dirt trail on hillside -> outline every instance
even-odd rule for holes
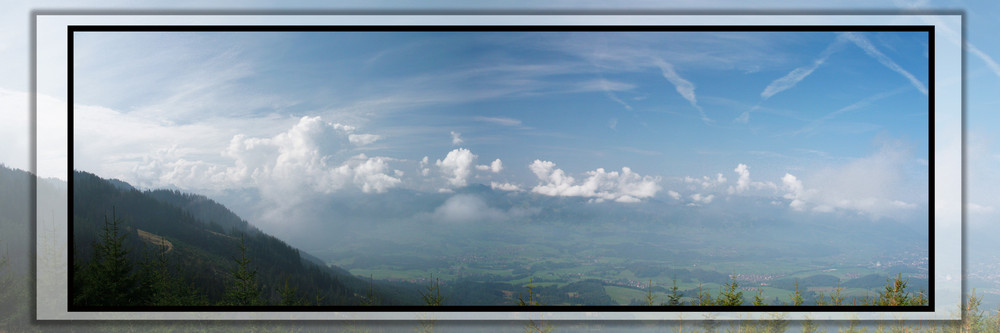
[[[159,246],[165,246],[167,249],[165,253],[170,253],[173,249],[173,244],[169,241],[160,236],[144,231],[140,229],[137,229],[139,236],[145,241],[152,244]]]

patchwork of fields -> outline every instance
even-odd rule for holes
[[[352,274],[377,281],[425,286],[438,278],[443,290],[466,290],[470,288],[500,288],[480,292],[504,295],[497,305],[511,305],[531,285],[546,304],[623,305],[645,303],[650,292],[656,303],[665,303],[675,283],[684,303],[690,303],[699,291],[716,295],[734,276],[748,304],[758,292],[771,305],[790,303],[790,297],[797,285],[810,305],[821,295],[830,296],[838,286],[846,302],[876,295],[889,277],[900,273],[909,280],[909,290],[927,290],[927,259],[916,246],[896,253],[871,256],[865,253],[879,253],[868,248],[838,248],[820,243],[801,251],[798,255],[786,255],[788,249],[770,248],[752,237],[728,238],[727,245],[714,244],[709,240],[670,234],[589,232],[585,233],[567,233],[559,238],[529,234],[513,245],[507,237],[501,240],[445,240],[404,243],[383,242],[342,252],[329,251],[325,253],[329,263],[349,270]],[[600,294],[609,304],[589,304],[581,301],[580,293]],[[573,286],[591,288],[599,284],[600,290],[573,290]],[[774,252],[784,253],[775,257]]]

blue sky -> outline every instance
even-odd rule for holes
[[[579,1],[513,2],[494,4],[447,1],[402,4],[391,1],[339,2],[335,3],[251,1],[229,4],[178,1],[137,3],[120,1],[84,2],[54,1],[17,1],[4,3],[0,19],[0,73],[0,142],[0,163],[22,169],[31,169],[29,149],[29,124],[28,93],[31,49],[29,30],[31,10],[47,9],[130,10],[258,10],[293,9],[311,10],[324,9],[390,9],[397,10],[442,8],[479,10],[512,9],[528,10],[591,9],[598,11],[626,9],[681,10],[715,10],[722,8],[733,10],[796,12],[853,11],[865,12],[872,10],[882,13],[924,13],[928,11],[960,12],[964,14],[964,28],[950,27],[964,32],[964,40],[946,36],[942,42],[964,46],[966,69],[964,74],[966,131],[969,140],[964,150],[967,160],[967,182],[963,185],[967,191],[963,203],[967,213],[964,223],[967,236],[965,252],[970,262],[995,256],[995,251],[989,238],[997,229],[996,218],[1000,212],[1000,204],[996,200],[1000,195],[1000,173],[996,167],[1000,157],[998,150],[1000,139],[995,133],[1000,119],[996,110],[1000,103],[1000,96],[994,92],[1000,91],[1000,65],[996,64],[1000,56],[1000,46],[994,32],[1000,30],[1000,22],[994,19],[1000,8],[1000,3],[985,1],[925,1],[921,0],[843,1],[832,4],[825,2],[795,2],[771,1],[748,3],[722,0],[674,3],[668,4],[638,0],[614,3]],[[397,167],[408,176],[417,176],[419,161],[409,160],[406,150],[391,151],[386,147],[376,146],[404,137],[415,138],[420,134],[424,141],[403,141],[409,144],[439,145],[441,149],[429,149],[426,155],[439,183],[421,185],[430,191],[446,186],[447,180],[434,163],[437,159],[445,159],[448,152],[459,147],[451,145],[450,129],[445,128],[443,134],[429,133],[443,128],[428,128],[428,132],[411,135],[385,132],[388,127],[386,117],[380,121],[359,111],[373,106],[395,106],[398,100],[390,98],[374,98],[352,104],[325,104],[319,107],[292,109],[300,105],[268,95],[257,94],[258,99],[227,99],[228,103],[212,102],[212,96],[195,85],[187,86],[189,94],[181,94],[183,87],[177,81],[172,85],[164,85],[159,99],[145,100],[136,99],[130,104],[115,104],[107,99],[113,93],[105,91],[105,99],[98,99],[99,94],[82,106],[105,111],[109,119],[131,127],[135,139],[142,138],[142,133],[151,141],[157,137],[183,137],[188,141],[179,141],[176,148],[150,145],[146,141],[135,140],[137,149],[119,151],[134,151],[132,155],[87,162],[93,165],[104,165],[106,170],[124,170],[124,172],[96,171],[104,176],[133,174],[133,181],[142,178],[147,185],[167,183],[175,179],[184,179],[178,173],[150,172],[141,173],[133,170],[137,155],[154,153],[163,156],[158,161],[180,161],[183,155],[188,163],[218,163],[227,167],[233,165],[233,158],[220,155],[228,146],[217,147],[220,142],[230,142],[235,135],[242,134],[247,138],[271,139],[282,133],[288,133],[305,115],[315,111],[325,121],[340,121],[344,124],[357,124],[356,134],[374,134],[383,136],[367,147],[352,147],[350,153],[355,154],[364,148],[367,157],[391,157],[399,160],[386,161],[389,172]],[[798,110],[788,106],[795,96],[805,96],[810,82],[818,83],[827,81],[816,80],[822,73],[833,74],[834,63],[850,60],[867,61],[867,66],[878,67],[878,61],[848,54],[859,54],[859,47],[849,45],[842,50],[831,54],[830,59],[794,87],[762,101],[761,94],[768,84],[798,68],[809,65],[821,56],[829,42],[820,43],[800,52],[790,52],[802,57],[799,61],[771,72],[761,69],[759,74],[770,73],[770,78],[750,81],[745,90],[719,93],[709,91],[720,82],[708,82],[712,72],[706,69],[696,70],[681,65],[681,60],[672,63],[681,77],[693,84],[698,103],[714,122],[711,126],[698,121],[700,116],[695,108],[676,91],[676,86],[660,74],[658,83],[652,80],[658,68],[651,67],[644,72],[649,81],[634,77],[628,78],[629,73],[605,74],[605,79],[634,84],[626,91],[616,91],[614,96],[632,107],[631,114],[622,105],[606,95],[601,105],[619,105],[619,117],[604,119],[608,130],[614,118],[618,135],[640,136],[640,132],[624,130],[629,123],[637,123],[636,118],[648,118],[652,111],[640,110],[641,101],[628,100],[638,91],[656,91],[665,102],[669,97],[674,104],[662,104],[660,113],[677,116],[672,119],[690,126],[675,125],[681,130],[700,135],[709,131],[720,131],[724,128],[733,129],[730,135],[721,137],[713,136],[711,140],[733,139],[748,132],[758,138],[773,134],[760,126],[768,124],[779,125],[760,118],[770,112],[776,117]],[[821,176],[808,177],[808,163],[812,162],[844,172],[877,164],[878,156],[897,156],[890,154],[881,154],[878,134],[866,133],[868,146],[858,149],[864,142],[849,143],[842,153],[835,148],[821,149],[841,161],[826,163],[802,153],[796,154],[791,150],[800,146],[800,141],[815,137],[797,136],[783,140],[773,139],[769,150],[740,150],[715,142],[719,152],[705,151],[697,155],[690,152],[673,152],[689,159],[665,155],[678,164],[668,169],[655,169],[648,161],[643,162],[638,155],[633,158],[608,158],[599,167],[620,171],[620,166],[628,166],[639,175],[653,177],[659,176],[663,188],[657,191],[656,197],[670,197],[670,191],[675,191],[689,202],[693,194],[710,194],[700,189],[701,184],[685,182],[685,176],[695,180],[721,173],[727,178],[726,186],[739,185],[735,162],[748,164],[750,173],[749,184],[768,181],[783,185],[782,178],[785,173],[791,173],[803,181],[803,187],[819,187]],[[460,132],[465,146],[478,156],[477,165],[486,165],[500,157],[503,162],[503,173],[495,175],[498,181],[516,183],[528,190],[540,183],[526,165],[527,159],[538,158],[555,163],[579,181],[586,177],[585,173],[598,167],[566,156],[540,155],[518,160],[515,154],[525,156],[535,152],[495,151],[483,144],[484,136],[463,128],[453,131]],[[189,124],[166,114],[135,112],[140,109],[163,105],[170,101],[166,96],[180,96],[173,102],[185,102],[195,105],[215,105],[215,111],[230,109],[233,113],[226,117],[212,117],[206,118],[188,117]],[[37,170],[40,176],[65,178],[65,152],[50,157],[47,148],[53,146],[50,142],[63,143],[63,138],[40,137]],[[800,130],[810,121],[844,108],[845,112],[836,114],[832,122],[822,121],[823,127],[836,128],[835,123],[848,121],[850,116],[860,116],[866,114],[849,107],[852,103],[821,105],[826,113],[814,110],[811,118],[798,120],[784,119],[789,131]],[[891,100],[913,95],[919,90],[905,76],[882,65],[880,72],[886,74],[872,78],[890,80],[897,84],[879,92],[897,93],[872,103],[892,106]],[[63,87],[42,87],[38,88],[39,108],[66,108]],[[735,108],[751,109],[759,104],[762,112],[753,112],[747,124],[740,124],[720,115],[727,112],[720,105],[724,100],[711,100],[720,96],[729,96],[734,102],[725,101]],[[907,62],[905,56],[895,53],[875,38],[869,38],[880,51],[916,77],[920,78],[919,67]],[[223,74],[240,77],[240,68],[233,68],[229,73],[211,72],[219,75],[201,75],[204,87],[217,87],[229,77]],[[961,188],[958,184],[939,184],[937,200],[958,200]],[[269,121],[256,122],[254,113],[244,114],[232,110],[251,110],[264,109],[263,105],[272,108],[281,108],[300,113],[255,115]],[[140,58],[163,54],[167,49],[152,47],[142,51],[136,51]],[[899,139],[904,147],[910,142],[919,141],[905,135],[891,134],[885,136],[892,142]],[[691,159],[708,160],[703,168],[681,167]],[[947,168],[939,168],[939,172],[954,173],[959,170],[958,163],[947,163]],[[59,124],[59,119],[43,119],[37,124],[40,128]],[[482,182],[493,180],[472,178],[482,172],[473,167],[469,177],[470,182]],[[715,188],[716,204],[729,193],[723,188]],[[911,149],[905,160],[917,158],[924,148]],[[301,95],[303,101],[313,96],[330,96],[322,91],[313,91],[314,95]],[[523,127],[540,130],[538,125],[528,125],[526,118],[520,120]],[[720,70],[714,74],[739,73],[743,71],[734,69],[726,71]],[[123,91],[132,89],[137,83],[119,85]],[[955,216],[955,212],[943,212],[938,209],[937,216]],[[583,137],[598,136],[601,132],[587,132]],[[782,197],[793,187],[787,187],[784,193],[768,193]],[[215,40],[218,45],[237,41]],[[710,146],[706,139],[696,144],[702,146]],[[878,95],[855,96],[860,100]],[[851,161],[872,163],[854,163],[852,168],[846,167]],[[596,102],[585,106],[592,109],[598,106]],[[977,266],[970,267],[970,274],[976,273]],[[604,148],[608,153],[624,151]],[[966,283],[966,288],[983,287]],[[215,186],[226,182],[204,183]],[[116,77],[128,79],[128,75],[120,74]],[[737,144],[756,142],[737,140]],[[784,199],[782,204],[790,204],[791,199]],[[217,62],[225,64],[227,59],[221,58]],[[378,171],[376,162],[370,170]],[[122,117],[121,114],[129,114],[137,117]],[[197,145],[185,145],[186,142],[197,142]],[[193,149],[187,147],[200,147],[213,149]],[[114,59],[126,63],[130,59]],[[157,159],[150,157],[145,164]],[[659,85],[659,90],[653,87],[654,82]],[[406,162],[414,165],[408,170]],[[256,70],[253,66],[242,70]],[[222,127],[230,129],[225,131],[217,130]],[[487,171],[484,176],[495,176]],[[198,58],[197,51],[190,56]],[[163,167],[149,171],[162,171]],[[729,116],[737,116],[733,110]],[[744,72],[753,68],[742,68]],[[920,53],[906,53],[913,56]],[[598,96],[590,96],[596,101]],[[521,103],[529,103],[526,98]],[[830,171],[826,175],[838,173]],[[218,94],[219,99],[226,95]],[[181,50],[198,49],[194,47]],[[290,87],[284,91],[295,90]],[[905,150],[897,149],[888,152]],[[627,141],[633,143],[639,140]]]
[[[197,192],[250,188],[286,201],[290,192],[305,185],[317,193],[358,190],[370,194],[398,188],[445,192],[470,184],[486,184],[500,189],[625,202],[667,197],[700,206],[731,195],[765,195],[799,210],[848,210],[879,217],[927,204],[926,189],[928,148],[927,33],[915,32],[638,32],[506,32],[102,33],[86,32],[75,36],[75,168],[149,187],[174,187]]]

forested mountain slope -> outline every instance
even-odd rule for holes
[[[281,305],[355,305],[364,303],[369,295],[374,296],[387,306],[418,296],[403,291],[401,295],[387,287],[375,286],[374,291],[369,291],[369,283],[349,275],[340,270],[316,263],[314,257],[306,255],[279,239],[261,232],[223,206],[203,196],[165,190],[143,191],[84,172],[75,171],[73,177],[73,214],[72,218],[74,279],[73,290],[75,305]],[[120,242],[124,258],[129,264],[123,276],[128,276],[130,285],[120,291],[132,295],[122,304],[108,304],[100,274],[110,261],[108,243]],[[246,304],[228,302],[228,297],[240,282],[247,282],[257,301]],[[153,273],[166,275],[158,279],[178,282],[166,293],[148,285]],[[153,296],[172,297],[170,293],[198,295],[166,302]]]

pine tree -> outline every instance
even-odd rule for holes
[[[150,259],[148,252],[145,253],[144,260],[140,264],[139,280],[140,288],[145,299],[144,304],[151,305],[179,305],[171,289],[172,285],[167,268],[167,260],[165,254],[165,249],[161,245],[155,259]]]
[[[910,305],[909,295],[905,290],[909,279],[903,279],[900,272],[896,278],[888,278],[883,291],[880,291],[875,304],[881,306],[895,306]]]
[[[673,285],[670,290],[672,291],[668,296],[668,305],[674,306],[681,305],[681,299],[684,294],[680,293],[676,283],[676,279],[673,280]]]
[[[121,226],[121,220],[117,217],[116,210],[113,209],[111,220],[106,215],[99,243],[92,244],[95,250],[94,257],[88,266],[82,271],[80,294],[74,299],[81,305],[106,306],[126,306],[140,304],[139,289],[136,276],[133,272],[133,265],[127,258],[128,251],[125,247],[124,242],[126,234],[120,232]]]
[[[762,288],[758,287],[757,292],[754,297],[753,305],[756,306],[761,306],[766,305],[765,301],[762,295]]]
[[[526,288],[528,291],[528,299],[526,302],[519,294],[518,301],[518,306],[535,306],[541,304],[534,300],[534,291],[533,278],[529,278],[529,282]]]
[[[911,297],[909,301],[909,305],[918,306],[928,305],[929,301],[926,296],[925,290],[921,289],[915,296]]]
[[[434,279],[432,275],[431,276],[432,281],[426,288],[428,292],[421,292],[421,296],[425,303],[429,306],[441,306],[444,300],[440,293],[439,279]]]
[[[785,317],[785,313],[773,313],[770,315],[772,319],[768,319],[765,324],[765,333],[782,333],[786,331],[789,321]]]
[[[724,285],[723,289],[720,289],[720,293],[717,299],[716,305],[727,306],[737,306],[742,305],[743,301],[743,295],[742,291],[737,291],[739,287],[738,283],[736,282],[735,275],[731,275],[731,281]]]
[[[847,329],[843,328],[838,329],[838,333],[864,333],[867,331],[866,328],[860,326],[860,320],[856,318],[849,320]]]
[[[802,322],[802,333],[814,333],[818,330],[818,326],[807,314]]]
[[[702,284],[699,284],[699,288],[696,297],[696,303],[693,305],[704,306],[711,306],[715,304],[715,302],[712,297],[710,293],[706,291],[702,292]]]
[[[816,299],[816,305],[821,306],[825,306],[830,304],[826,301],[826,300],[825,296],[823,292],[820,292],[817,298]]]
[[[767,327],[766,322],[762,321],[751,321],[743,325],[746,331],[752,333],[759,333],[764,331]],[[753,306],[762,306],[766,305],[765,300],[763,296],[763,290],[758,286],[756,294],[755,292],[753,303],[752,301]]]
[[[279,289],[278,292],[280,296],[280,305],[285,306],[290,306],[301,305],[302,301],[296,296],[297,288],[291,286],[289,282],[289,278],[286,277],[282,288]]]
[[[650,278],[647,288],[646,303],[647,306],[652,306],[654,303],[655,296],[652,294],[651,289],[652,283]]]
[[[794,306],[798,306],[802,305],[804,301],[801,290],[799,289],[799,285],[797,280],[796,279],[795,285],[795,289],[792,295],[791,296],[792,303]]]
[[[164,294],[166,289],[163,285],[165,282],[165,275],[157,264],[159,260],[152,260],[146,251],[143,260],[139,264],[140,268],[138,276],[139,286],[141,293],[145,296],[142,305],[149,305],[165,298]]]
[[[735,331],[737,333],[762,333],[763,325],[763,321],[753,320],[738,320],[735,327],[731,329],[728,333]]]
[[[440,295],[440,290],[439,279],[435,279],[431,274],[429,285],[425,287],[427,291],[419,293],[427,306],[441,306],[445,298]],[[420,332],[428,333],[433,332],[436,324],[436,320],[432,319],[420,320],[421,328]]]
[[[962,322],[961,333],[978,333],[985,332],[985,323],[983,319],[983,311],[979,310],[982,300],[982,296],[977,296],[974,288],[971,293],[967,298],[965,304],[962,308]]]
[[[184,280],[182,270],[179,263],[171,270],[166,246],[160,245],[154,258],[150,258],[148,252],[140,265],[140,269],[137,278],[144,305],[161,306],[181,306],[204,305],[205,301],[204,295],[198,291],[195,287]]]
[[[831,296],[831,301],[833,305],[838,306],[842,305],[844,298],[841,294],[841,292],[843,289],[840,285],[839,280],[837,286],[834,290],[834,292]]]
[[[16,331],[15,327],[27,318],[25,318],[27,308],[25,304],[28,298],[26,294],[26,288],[22,288],[24,284],[17,285],[21,282],[16,276],[9,265],[8,251],[5,246],[2,256],[0,254],[0,327],[6,327],[12,331]]]
[[[373,282],[373,278],[370,274],[369,280],[369,284],[367,292],[365,297],[361,304],[364,306],[373,306],[378,304],[379,302],[376,297],[374,293]]]
[[[703,320],[701,321],[702,331],[706,333],[712,333],[716,332],[721,323],[715,320],[715,314],[706,314]],[[709,306],[716,305],[718,302],[714,300],[709,291],[703,291],[701,283],[699,285],[699,290],[697,294],[697,305],[702,306]],[[719,293],[721,294],[721,288]],[[721,300],[721,295],[720,296],[720,302]]]
[[[261,298],[261,291],[257,285],[256,276],[256,269],[251,269],[250,264],[250,260],[246,254],[247,248],[244,236],[240,236],[240,259],[234,259],[237,265],[231,272],[232,278],[232,283],[226,291],[224,297],[224,305],[237,306],[248,306],[263,305]]]
[[[525,333],[548,333],[554,331],[554,326],[547,322],[543,321],[537,321],[529,318],[529,319],[525,327]],[[528,291],[528,300],[526,301],[519,295],[517,304],[520,306],[536,306],[543,305],[535,299],[534,291],[533,278],[529,278],[529,282],[526,288]]]

